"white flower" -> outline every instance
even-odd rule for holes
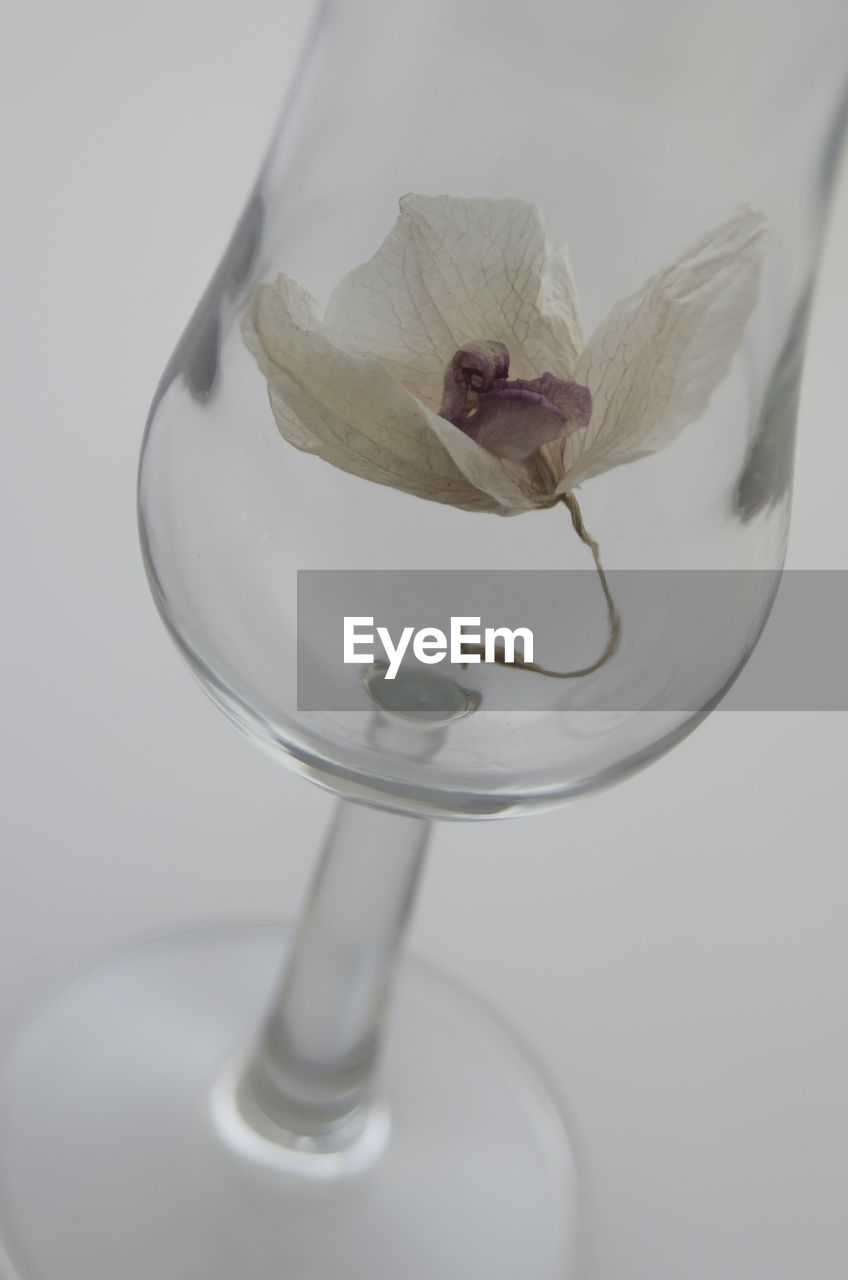
[[[287,441],[357,476],[464,509],[510,514],[554,503],[588,477],[662,448],[702,413],[730,364],[758,295],[766,219],[754,209],[741,208],[618,304],[586,342],[567,253],[550,249],[539,210],[522,200],[410,196],[402,198],[397,223],[373,258],[347,275],[335,289],[323,315],[316,301],[285,274],[259,287],[243,323],[244,338],[266,378],[277,426]]]

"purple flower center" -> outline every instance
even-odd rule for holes
[[[496,456],[518,461],[529,459],[543,444],[563,440],[573,431],[588,425],[593,407],[589,388],[575,382],[563,380],[548,372],[532,380],[508,379],[510,355],[505,345],[497,341],[471,342],[455,353],[445,372],[443,397],[439,414]]]

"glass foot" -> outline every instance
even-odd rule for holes
[[[481,1008],[451,986],[413,967],[401,970],[371,1117],[348,1153],[286,1152],[244,1124],[233,1104],[234,1065],[249,1046],[273,991],[289,934],[278,928],[235,926],[178,934],[127,951],[94,969],[62,991],[20,1041],[0,1071],[0,1277],[7,1280],[349,1280],[564,1280],[575,1237],[576,1178],[573,1157],[561,1118],[540,1079],[511,1038]]]

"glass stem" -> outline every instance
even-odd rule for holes
[[[396,963],[414,901],[431,825],[427,820],[394,814],[342,801],[337,808],[297,929],[286,968],[253,1057],[242,1080],[239,1102],[244,1117],[279,1142],[336,1151],[353,1141],[363,1127]]]

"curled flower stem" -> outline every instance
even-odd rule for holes
[[[602,653],[596,661],[585,667],[568,671],[554,671],[534,662],[528,662],[516,654],[513,662],[507,663],[503,646],[498,646],[495,650],[494,660],[497,664],[525,670],[556,679],[573,679],[590,675],[605,665],[617,652],[621,640],[622,623],[605,574],[598,543],[586,529],[578,502],[573,493],[561,494],[561,501],[569,511],[574,529],[581,541],[590,549],[607,606],[608,627],[609,631],[607,643]],[[468,650],[466,652],[478,652],[477,648]],[[482,647],[478,649],[482,657]]]

